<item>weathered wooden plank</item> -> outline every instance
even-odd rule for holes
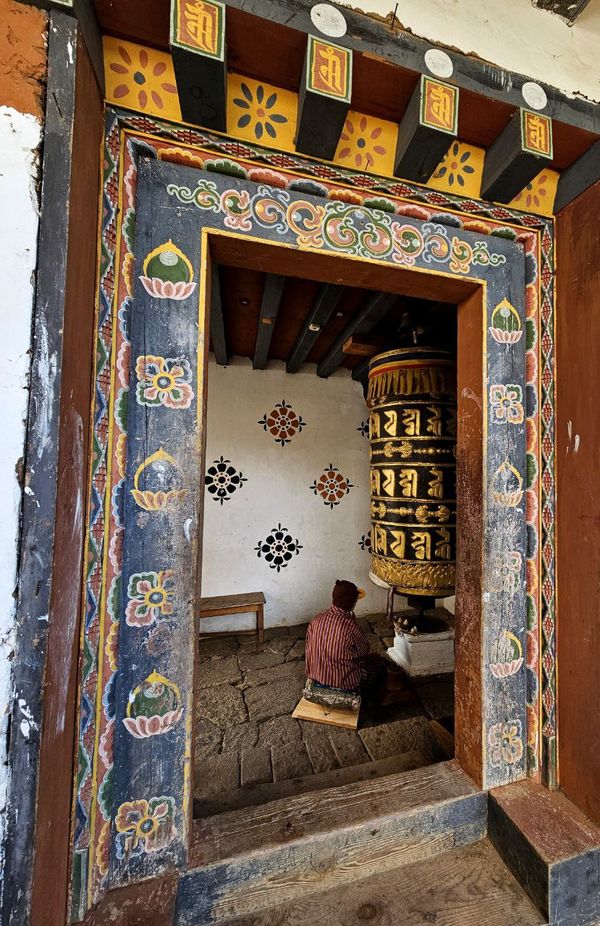
[[[600,141],[598,141],[579,158],[565,170],[561,174],[558,183],[554,206],[556,214],[600,179]]]
[[[364,878],[358,870],[355,883],[314,894],[306,900],[287,905],[279,904],[252,917],[252,926],[271,926],[275,922],[293,926],[345,926],[350,923],[369,922],[402,926],[423,926],[426,922],[447,926],[538,926],[545,923],[486,839],[472,845],[439,855],[434,862],[410,864],[399,870]],[[238,917],[221,921],[223,926],[247,926],[248,919]]]
[[[351,335],[366,335],[387,314],[399,298],[396,294],[379,292],[372,295],[336,339],[318,365],[317,374],[321,377],[328,377],[337,369],[344,359],[343,345]]]
[[[296,707],[292,715],[296,719],[341,727],[352,730],[356,730],[358,725],[359,711],[342,710],[326,708],[321,705],[310,702],[303,697]]]
[[[322,329],[330,320],[340,301],[344,292],[344,287],[326,283],[319,291],[314,303],[303,324],[286,364],[286,372],[297,373],[319,336]]]
[[[200,866],[184,875],[180,883],[176,921],[180,926],[258,910],[277,900],[296,898],[318,887],[341,884],[355,879],[358,870],[363,874],[392,869],[419,858],[428,858],[453,845],[463,845],[483,837],[486,829],[486,796],[477,790],[455,762],[451,762],[386,777],[377,781],[363,781],[319,792],[318,802],[313,794],[305,794],[242,811],[235,811],[195,823],[191,853],[192,866]]]
[[[481,194],[483,198],[502,203],[508,203],[522,190],[553,157],[552,122],[547,116],[524,109],[515,113],[506,127],[487,151],[485,155]]]
[[[253,369],[265,369],[268,360],[269,350],[276,320],[279,311],[286,277],[274,274],[266,274],[263,295],[261,305],[253,362]]]
[[[489,831],[492,842],[536,904],[549,916],[550,922],[576,926],[597,921],[600,916],[600,829],[591,822],[560,792],[552,792],[530,781],[524,781],[494,790],[489,794]]]
[[[221,131],[226,131],[227,75],[225,29],[225,5],[219,0],[206,0],[200,5],[187,0],[171,0],[171,14],[170,43],[181,110],[184,121]]]
[[[205,800],[194,800],[194,816],[199,819],[217,814],[263,804],[284,798],[292,798],[302,793],[313,792],[315,800],[319,800],[316,793],[329,788],[343,786],[358,781],[371,780],[431,765],[431,759],[418,751],[413,751],[374,762],[370,762],[344,768],[334,768],[304,777],[274,782],[227,794],[216,795]],[[311,742],[307,741],[307,750],[311,755]],[[307,739],[305,730],[303,738]]]
[[[228,365],[229,357],[227,343],[223,302],[222,297],[220,268],[214,262],[212,268],[211,291],[210,328],[211,341],[217,364],[224,366]]]
[[[298,102],[298,113],[296,143],[296,150],[305,154],[329,160],[333,159],[350,105],[352,92],[352,50],[310,34],[307,38],[306,52]]]
[[[260,592],[254,592],[225,596],[205,597],[200,599],[198,609],[201,614],[208,610],[234,608],[239,610],[243,605],[253,606],[264,604],[266,600],[264,593]]]
[[[409,103],[399,128],[395,158],[394,175],[421,183],[427,182],[448,150],[457,133],[458,126],[459,88],[422,75]]]

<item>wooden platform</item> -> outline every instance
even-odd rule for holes
[[[312,721],[318,723],[327,724],[352,730],[357,730],[360,711],[343,710],[328,708],[307,700],[303,697],[299,702],[292,714],[293,719]]]
[[[546,922],[526,896],[489,842],[485,839],[472,845],[445,853],[425,863],[417,862],[390,873],[382,874],[326,891],[316,893],[300,902],[277,905],[249,918],[244,916],[219,921],[221,926],[271,926],[275,923],[290,926],[344,926],[372,923],[381,926],[422,926],[429,923],[444,926],[540,926]]]

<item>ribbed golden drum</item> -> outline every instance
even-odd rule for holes
[[[390,351],[376,356],[370,361],[367,401],[370,411],[370,460],[372,572],[405,595],[422,595],[442,598],[454,594],[456,545],[456,364],[448,352],[424,347],[414,347]]]

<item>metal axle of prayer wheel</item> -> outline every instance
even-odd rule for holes
[[[456,563],[456,375],[455,362],[450,352],[416,345],[387,352],[371,358],[366,402],[369,407],[372,573],[397,593],[409,597],[409,603],[423,620],[426,611],[435,608],[435,599],[454,595]]]

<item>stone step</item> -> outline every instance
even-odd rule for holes
[[[423,926],[430,923],[439,926],[540,926],[546,922],[523,891],[488,841],[484,839],[474,844],[443,853],[430,863],[416,862],[398,870],[366,878],[358,883],[321,891],[303,900],[275,906],[256,915],[236,917],[219,921],[220,926],[273,926],[278,923],[293,926],[345,926],[373,923],[382,926]]]
[[[406,772],[273,801],[266,805],[225,813],[194,823],[188,873],[180,879],[175,918],[176,926],[202,926],[237,916],[248,916],[281,902],[296,902],[305,895],[345,885],[422,860],[429,860],[448,849],[478,841],[485,835],[487,822],[487,800],[454,760]],[[430,861],[424,867],[432,870]]]
[[[530,781],[524,781],[493,790],[489,796],[489,837],[529,895],[548,919],[551,926],[590,926],[600,921],[600,829],[560,792],[552,792]]]
[[[201,799],[194,800],[194,816],[200,819],[226,812],[264,804],[268,802],[313,791],[318,791],[359,781],[372,780],[386,776],[431,765],[430,757],[419,751],[410,751],[401,755],[343,768],[336,768],[298,778],[261,784],[248,785],[235,790]]]

